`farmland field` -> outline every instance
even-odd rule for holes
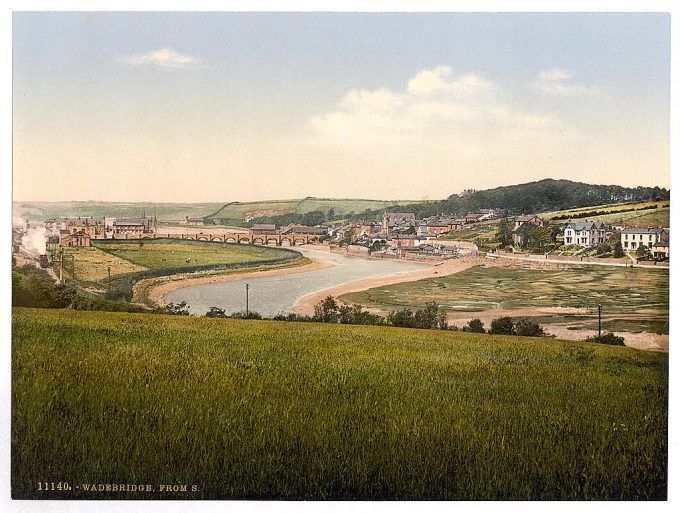
[[[637,211],[629,209],[642,209],[648,207],[654,207],[661,208],[670,206],[670,201],[663,200],[661,201],[650,201],[631,203],[619,203],[598,205],[565,210],[541,214],[545,218],[550,219],[557,216],[568,215],[577,215],[594,211],[609,211],[614,213],[620,211],[629,211],[620,213],[638,214],[646,212],[645,210]]]
[[[143,242],[142,246],[137,242],[106,242],[98,244],[98,248],[112,255],[130,262],[135,265],[154,270],[168,268],[192,267],[197,265],[228,264],[265,261],[284,255],[290,255],[288,251],[273,248],[245,245],[202,242],[186,241],[177,241],[157,239]]]
[[[667,493],[668,355],[585,343],[392,328],[289,323],[51,310],[14,309],[12,339],[12,498],[151,498],[437,499],[663,499]],[[84,491],[81,483],[150,483],[153,492],[98,494]],[[72,491],[37,492],[37,480],[70,480]],[[197,484],[196,493],[159,493],[160,483]]]
[[[589,312],[580,320],[586,320],[596,315],[598,303],[603,305],[603,309],[609,319],[610,329],[617,329],[617,324],[611,316],[623,321],[638,319],[645,321],[654,321],[654,325],[662,328],[662,332],[668,333],[669,293],[669,274],[667,270],[647,269],[574,267],[557,270],[533,270],[479,266],[448,276],[373,288],[365,291],[347,294],[340,297],[341,301],[377,308],[394,310],[406,307],[419,308],[429,301],[435,301],[447,310],[457,312],[479,312],[497,309],[521,309],[555,307],[584,308]],[[556,323],[561,318],[557,315],[544,320]]]
[[[15,202],[13,207],[16,213],[25,219],[36,220],[43,220],[56,217],[67,217],[86,216],[101,217],[105,216],[116,217],[139,217],[145,214],[149,217],[155,214],[158,220],[180,220],[186,217],[200,217],[210,215],[223,206],[223,203],[157,203],[115,202],[82,201],[78,202]]]
[[[71,278],[71,256],[75,265],[76,276],[79,281],[94,282],[102,280],[108,277],[108,270],[110,267],[112,276],[145,271],[146,267],[132,263],[132,262],[101,250],[95,247],[84,247],[82,248],[63,248],[66,256],[64,260],[64,271],[67,276]],[[55,263],[55,270],[59,267]]]
[[[314,211],[328,212],[332,208],[336,214],[360,213],[368,209],[375,210],[398,204],[404,205],[411,203],[417,203],[417,201],[392,201],[353,199],[309,198],[301,199],[264,201],[254,202],[235,202],[226,204],[217,212],[211,216],[215,219],[227,219],[243,221],[247,215],[258,217],[284,215],[293,213],[304,214]]]

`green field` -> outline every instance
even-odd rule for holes
[[[377,210],[386,208],[393,205],[415,203],[417,201],[391,201],[356,199],[346,199],[310,198],[287,200],[278,200],[251,202],[233,202],[225,205],[211,216],[215,219],[224,219],[242,221],[249,216],[262,217],[292,214],[290,213],[303,214],[315,211],[322,211],[326,213],[332,208],[337,216],[350,213],[360,213],[366,210]]]
[[[201,217],[210,215],[223,206],[223,203],[187,203],[113,202],[84,201],[80,202],[14,202],[14,212],[28,220],[43,220],[56,217],[75,217],[79,216],[108,217],[141,217],[144,213],[147,217],[151,217],[155,214],[159,221],[166,220],[180,220],[186,217]]]
[[[143,241],[142,245],[137,242],[109,242],[99,243],[98,248],[116,257],[151,270],[200,266],[216,264],[235,264],[249,262],[264,262],[280,256],[289,255],[290,252],[274,248],[247,245],[184,241],[176,241],[159,239],[151,241]]]
[[[607,316],[615,315],[622,320],[643,319],[664,326],[663,330],[668,334],[669,294],[669,270],[648,269],[576,267],[554,270],[515,269],[479,266],[449,276],[383,286],[341,296],[341,301],[377,308],[394,310],[406,307],[421,308],[428,302],[435,301],[449,311],[476,312],[497,309],[519,309],[553,307],[587,308],[590,312],[583,319],[596,316],[598,303],[603,305],[603,310]],[[545,320],[551,322],[565,320],[556,315]]]
[[[646,227],[650,226],[659,227],[670,227],[670,201],[649,201],[647,202],[615,204],[603,205],[548,213],[541,215],[547,219],[551,219],[557,216],[562,216],[567,214],[571,214],[575,215],[580,213],[602,211],[608,211],[612,213],[601,215],[596,215],[581,219],[576,219],[576,221],[584,221],[587,219],[591,221],[599,221],[607,224],[622,225],[633,227]],[[640,209],[654,205],[657,209],[631,210],[627,209]],[[559,220],[553,222],[566,223],[566,220]]]
[[[124,274],[136,273],[147,270],[147,268],[127,260],[101,250],[96,247],[84,247],[80,248],[63,248],[65,257],[63,270],[68,279],[72,278],[72,265],[75,265],[76,278],[82,282],[96,282],[108,278],[109,267],[110,268],[112,277]],[[57,273],[59,268],[58,264],[54,264],[54,269]]]
[[[73,311],[13,309],[12,356],[12,498],[114,498],[463,499],[662,499],[667,494],[667,445],[668,355],[585,343],[408,329],[234,320]],[[156,489],[148,494],[84,493],[81,483],[149,483]],[[161,483],[198,485],[198,492],[165,494],[156,491]],[[72,491],[37,492],[37,481],[69,481]]]

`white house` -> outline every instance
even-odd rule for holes
[[[600,222],[584,221],[586,222],[571,222],[566,225],[564,232],[564,245],[576,245],[584,247],[592,247],[606,242],[606,229],[604,224]]]
[[[635,251],[642,245],[647,246],[652,252],[655,245],[663,242],[668,242],[669,236],[669,229],[663,228],[626,228],[621,231],[621,242],[624,250],[629,251]],[[659,250],[667,253],[667,245],[665,250]],[[658,248],[663,247],[659,244]]]

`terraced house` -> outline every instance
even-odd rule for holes
[[[571,222],[566,225],[564,232],[564,245],[576,245],[584,247],[593,247],[606,242],[606,228],[604,224],[600,222],[584,221],[586,222]]]

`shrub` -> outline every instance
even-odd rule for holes
[[[190,316],[189,310],[190,306],[187,305],[186,301],[183,301],[177,304],[169,303],[164,306],[155,308],[152,313],[172,315]]]
[[[226,318],[227,316],[224,309],[219,308],[214,306],[211,306],[208,312],[206,312],[205,317],[214,318]]]
[[[21,267],[12,269],[12,305],[16,306],[40,308],[65,308],[71,305],[76,296],[76,290],[72,284],[64,285],[56,285],[51,277],[46,271],[27,264]]]
[[[261,320],[262,318],[261,314],[257,313],[258,312],[249,311],[248,313],[244,312],[236,312],[230,315],[229,317],[233,319],[246,319]]]
[[[584,341],[597,343],[609,345],[624,346],[624,337],[617,336],[613,333],[608,332],[600,336],[594,336],[586,338]]]
[[[541,325],[535,322],[525,319],[520,319],[515,325],[514,329],[515,335],[519,336],[534,337],[545,337],[546,335]]]
[[[477,333],[485,333],[484,324],[481,320],[477,318],[478,319],[473,319],[468,322],[467,326],[463,327],[462,331],[466,332]]]
[[[398,311],[390,312],[387,318],[388,323],[395,327],[404,327],[411,328],[415,327],[415,323],[414,314],[412,310],[407,308]]]
[[[514,323],[510,317],[502,317],[492,320],[491,325],[489,332],[490,334],[505,335],[515,335],[515,330]]]

